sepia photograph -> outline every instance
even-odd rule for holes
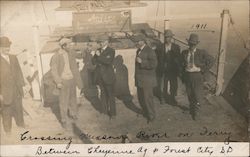
[[[227,156],[247,148],[249,155],[250,127],[250,21],[249,0],[147,0],[42,0],[30,0],[14,1],[0,0],[0,7],[0,149],[0,156],[89,156],[102,157],[115,156],[152,157],[157,156],[157,151],[167,155],[184,156],[195,148],[196,156],[214,156],[215,148],[209,147],[176,147],[181,143],[196,143],[217,142],[225,145],[219,151],[221,156]],[[245,147],[234,147],[229,144],[243,143]],[[86,146],[85,155],[81,154],[81,146]],[[148,153],[154,145],[159,145],[153,149],[153,154]],[[171,142],[175,145],[165,145]],[[64,145],[60,150],[59,145]],[[132,150],[137,149],[137,154]],[[113,147],[119,146],[119,150]]]

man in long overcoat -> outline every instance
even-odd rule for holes
[[[107,36],[101,36],[98,40],[99,43],[101,48],[98,49],[92,59],[94,65],[96,65],[95,71],[94,74],[94,79],[97,84],[100,88],[101,92],[101,95],[102,107],[104,111],[109,117],[110,119],[115,118],[116,114],[115,97],[114,93],[115,77],[113,62],[115,55],[115,51],[113,48],[109,47],[109,37]]]
[[[13,116],[16,122],[16,123],[19,127],[23,127],[25,126],[24,122],[23,109],[22,103],[23,91],[23,87],[25,84],[23,76],[18,60],[16,56],[9,53],[11,44],[11,41],[6,37],[1,37],[0,40],[0,54],[1,52],[0,59],[0,106],[2,115],[2,119],[4,131],[8,134],[10,134],[12,126],[12,118]]]
[[[153,92],[153,88],[157,86],[156,75],[155,68],[156,70],[157,62],[157,58],[155,53],[147,44],[146,46],[145,38],[143,35],[139,35],[135,40],[137,42],[136,44],[138,48],[136,52],[135,67],[135,85],[137,88],[137,94],[139,102],[143,110],[144,117],[146,117],[148,122],[152,121],[154,120],[156,115],[155,114],[154,103],[153,98],[154,100]]]
[[[179,74],[180,68],[181,54],[180,50],[180,46],[174,43],[173,43],[172,39],[174,35],[171,30],[165,30],[164,34],[165,38],[164,49],[164,73],[164,96],[169,104],[176,105],[177,103],[175,97],[177,94],[178,84],[177,77]],[[170,89],[168,94],[168,88]]]

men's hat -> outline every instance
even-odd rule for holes
[[[167,37],[173,37],[174,36],[173,32],[169,29],[168,29],[164,31],[164,36]]]
[[[61,46],[65,44],[71,43],[73,41],[71,39],[67,38],[63,38],[59,41],[59,45],[61,45]]]
[[[189,40],[188,38],[187,41],[194,44],[198,44],[199,42],[199,36],[197,34],[194,33],[190,34]]]
[[[0,37],[0,47],[10,47],[11,43],[12,43],[9,39],[8,37],[2,36],[4,37]]]

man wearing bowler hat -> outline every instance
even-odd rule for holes
[[[147,122],[153,121],[155,118],[155,114],[153,98],[154,98],[153,93],[153,88],[157,86],[156,75],[155,71],[157,64],[157,58],[155,52],[147,45],[146,44],[145,40],[145,36],[141,35],[138,35],[135,40],[137,48],[135,62],[135,85],[137,88],[137,94],[139,102],[143,110],[143,116],[147,118]]]
[[[177,104],[175,97],[177,94],[178,84],[177,77],[179,74],[180,65],[181,55],[180,50],[180,46],[174,43],[172,43],[172,39],[174,35],[170,29],[164,31],[165,40],[164,49],[165,50],[164,57],[164,99],[165,97],[168,104],[175,105]],[[169,94],[168,92],[168,88],[170,89]]]
[[[11,42],[8,37],[0,37],[0,61],[1,59],[0,66],[0,105],[2,117],[3,126],[4,130],[7,134],[10,134],[12,126],[12,118],[13,116],[15,120],[18,127],[24,127],[24,123],[23,108],[22,103],[23,91],[23,87],[25,84],[23,76],[18,60],[16,56],[9,53],[11,44]]]
[[[199,36],[196,34],[192,33],[187,41],[188,41],[189,49],[183,51],[182,54],[182,79],[185,83],[187,92],[188,99],[190,104],[190,115],[191,113],[193,119],[195,120],[196,118],[197,111],[202,104],[204,99],[203,88],[203,75],[213,66],[214,62],[214,58],[208,54],[205,50],[201,49],[198,49],[197,46],[199,42]]]
[[[115,97],[114,93],[115,77],[113,62],[115,55],[115,51],[113,48],[109,47],[109,37],[105,35],[99,37],[98,41],[100,45],[100,47],[95,53],[92,60],[94,65],[96,65],[94,76],[95,81],[99,86],[101,90],[101,95],[102,107],[103,113],[109,114],[108,115],[110,119],[111,119],[115,118],[116,114]]]

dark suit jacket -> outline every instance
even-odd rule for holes
[[[159,41],[158,40],[155,51],[157,58],[157,63],[156,72],[157,76],[162,77],[164,73],[164,45]]]
[[[52,56],[50,64],[51,68],[51,72],[54,80],[56,84],[61,83],[62,83],[62,79],[61,76],[64,69],[64,65],[65,65],[63,54],[57,52]],[[78,88],[81,89],[83,87],[82,82],[78,68],[77,63],[76,65],[75,54],[72,52],[68,52],[69,63],[71,71],[73,75],[74,80]],[[60,49],[59,51],[65,51]]]
[[[15,94],[18,94],[19,96],[23,96],[23,88],[22,88],[25,84],[22,72],[18,61],[17,57],[13,55],[9,55],[10,63],[8,63],[1,55],[0,58],[0,81],[0,93],[3,97],[4,101],[0,103],[5,104],[11,104],[12,102],[15,98],[14,96],[18,96]]]
[[[114,84],[115,82],[115,77],[113,65],[113,61],[115,56],[115,50],[109,47],[108,47],[102,52],[101,52],[100,56],[94,55],[92,61],[95,66],[96,64],[96,68],[94,74],[94,78],[95,82],[97,82],[101,79],[104,83],[105,84]],[[101,51],[101,49],[97,49],[100,51]]]
[[[196,50],[194,54],[194,60],[195,66],[199,67],[200,69],[201,67],[201,73],[203,74],[209,71],[209,70],[213,65],[215,61],[215,59],[204,50],[200,49],[196,49]],[[182,73],[186,72],[185,71],[185,69],[187,65],[187,58],[189,51],[190,50],[184,50],[182,53]]]
[[[155,87],[157,84],[156,79],[156,75],[155,71],[157,64],[157,58],[155,53],[151,48],[146,45],[139,54],[138,57],[140,57],[142,59],[142,63],[135,62],[135,85],[142,88],[145,87]]]
[[[171,48],[171,50],[167,53],[165,52],[165,48],[164,49],[164,65],[165,63],[164,67],[165,67],[164,71],[166,75],[177,76],[179,74],[180,68],[181,57],[180,46],[174,43],[172,43]],[[165,44],[164,46],[165,47]]]

